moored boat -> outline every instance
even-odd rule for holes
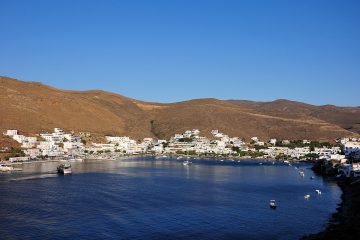
[[[188,166],[192,164],[192,162],[188,160],[187,160],[182,163],[184,166]]]
[[[270,200],[270,204],[269,202],[270,208],[275,209],[276,209],[277,205],[276,206],[276,201],[274,200]]]
[[[63,164],[61,164],[57,167],[57,171],[59,174],[63,174],[63,175],[67,174],[71,174],[72,173],[71,164],[67,163]]]
[[[5,172],[14,170],[15,169],[11,166],[1,164],[0,167],[0,172]]]

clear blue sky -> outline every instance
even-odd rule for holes
[[[342,0],[283,0],[214,1],[206,0],[154,0],[140,1],[136,0],[90,1],[61,0],[56,1],[0,0],[0,74],[28,81],[39,81],[59,88],[80,90],[99,89],[111,91],[141,100],[163,102],[171,102],[197,98],[242,99],[266,101],[283,98],[317,104],[333,104],[351,106],[360,106],[360,1]]]

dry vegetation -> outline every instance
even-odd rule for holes
[[[240,136],[248,139],[253,136],[267,139],[271,137],[277,138],[331,140],[338,137],[355,135],[360,132],[360,108],[354,107],[316,106],[284,100],[265,103],[246,101],[225,101],[214,99],[204,99],[168,104],[148,103],[139,101],[109,92],[99,91],[63,91],[39,83],[29,82],[24,82],[5,77],[0,77],[0,130],[11,129],[19,129],[22,133],[33,134],[42,131],[49,131],[56,126],[74,132],[87,131],[97,136],[112,134],[127,135],[137,139],[148,137],[168,138],[175,133],[180,133],[188,129],[199,128],[205,135],[212,129],[218,129],[232,136]],[[4,145],[4,141],[0,139],[0,146]]]

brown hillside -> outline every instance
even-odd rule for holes
[[[101,91],[69,91],[59,90],[39,83],[29,82],[24,82],[5,77],[0,77],[0,130],[13,129],[18,129],[26,134],[52,130],[55,126],[70,131],[89,131],[96,135],[114,134],[127,135],[137,139],[148,137],[168,138],[175,133],[180,133],[188,129],[197,128],[207,135],[211,129],[218,129],[232,136],[238,136],[248,138],[255,136],[267,139],[271,137],[297,139],[301,138],[314,139],[326,139],[330,140],[338,137],[354,135],[355,131],[359,132],[360,114],[359,108],[347,108],[331,106],[316,106],[283,100],[265,103],[246,101],[225,101],[214,99],[202,99],[170,104],[148,103],[132,99],[113,93]]]
[[[65,91],[59,90],[37,83],[22,82],[7,78],[0,77],[0,126],[1,130],[12,128],[17,129],[25,133],[32,132],[48,131],[57,126],[61,127],[67,130],[82,131],[88,131],[100,134],[127,134],[137,138],[143,137],[146,134],[150,134],[150,123],[148,119],[148,114],[136,105],[134,100],[111,93],[100,91],[86,91],[82,92],[72,91]]]
[[[248,108],[256,112],[262,113],[274,116],[280,116],[294,118],[299,118],[310,117],[319,119],[329,123],[337,125],[345,129],[353,132],[360,133],[360,107],[339,107],[331,105],[318,106],[297,102],[286,100],[278,100],[271,102],[260,102],[240,101],[236,100],[234,101],[228,101],[243,107]]]

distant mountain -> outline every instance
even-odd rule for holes
[[[213,129],[218,129],[231,136],[239,136],[248,139],[253,136],[257,136],[263,139],[275,138],[284,139],[305,139],[332,140],[339,137],[350,136],[357,136],[360,132],[360,107],[317,106],[285,100],[279,100],[271,102],[259,102],[235,100],[199,99],[169,104],[143,102],[113,93],[98,90],[88,91],[69,91],[61,90],[35,82],[25,82],[5,77],[0,77],[0,130],[13,129],[19,129],[22,133],[31,134],[51,130],[55,127],[60,127],[68,131],[88,131],[97,136],[109,134],[126,135],[140,140],[145,137],[168,138],[176,133],[195,128],[200,129],[205,136]]]

